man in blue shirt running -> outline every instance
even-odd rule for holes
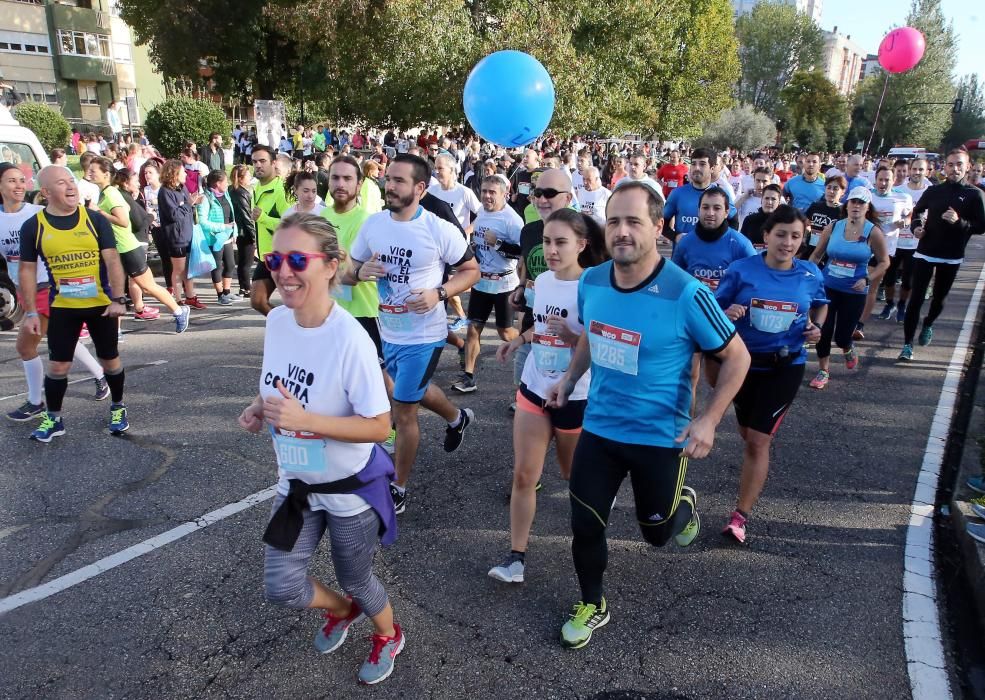
[[[680,234],[693,232],[697,225],[699,217],[700,200],[702,192],[711,185],[713,169],[717,164],[720,156],[712,150],[700,148],[692,152],[689,174],[689,182],[672,190],[663,209],[663,235],[674,242]],[[734,201],[729,197],[729,219],[735,215]]]
[[[694,489],[684,485],[688,457],[703,458],[710,453],[718,423],[743,382],[750,364],[750,355],[709,289],[675,264],[661,256],[656,245],[665,221],[658,198],[646,184],[630,183],[615,190],[606,206],[606,246],[612,260],[584,272],[578,285],[578,311],[585,328],[565,375],[550,393],[548,406],[564,406],[579,378],[591,367],[592,375],[582,432],[574,455],[570,485],[573,558],[582,596],[561,631],[561,643],[569,649],[587,645],[594,630],[610,621],[601,583],[608,555],[605,532],[613,500],[627,474],[632,479],[638,520],[645,541],[662,547],[672,536],[680,547],[692,544],[700,529]],[[690,364],[696,351],[712,354],[722,361],[718,383],[702,412],[691,419]]]
[[[820,174],[820,166],[821,162],[820,155],[816,153],[810,153],[803,159],[803,173],[792,178],[787,182],[784,188],[784,195],[791,204],[804,213],[810,205],[824,197],[825,177]]]

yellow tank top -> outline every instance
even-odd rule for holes
[[[37,213],[38,228],[36,234],[36,247],[39,259],[46,266],[51,282],[52,307],[77,309],[107,306],[111,303],[108,275],[100,253],[98,234],[84,207],[79,207],[79,221],[73,228],[67,230],[57,228],[50,223],[43,210]]]

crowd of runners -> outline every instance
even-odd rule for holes
[[[819,364],[808,386],[819,391],[830,383],[832,344],[841,349],[845,382],[861,362],[856,347],[879,304],[876,321],[901,323],[900,364],[914,360],[914,344],[928,346],[971,235],[985,233],[985,192],[977,186],[982,171],[962,149],[948,153],[938,174],[925,159],[870,162],[860,156],[741,154],[698,149],[660,154],[652,149],[546,138],[514,157],[476,139],[425,133],[417,142],[392,132],[362,153],[348,140],[337,153],[323,128],[280,151],[237,135],[237,163],[228,171],[216,154],[222,140],[187,145],[177,160],[150,158],[132,168],[91,151],[82,155],[82,179],[60,164],[38,172],[39,201],[26,202],[29,185],[21,168],[0,164],[0,253],[25,311],[17,338],[28,398],[8,419],[38,422],[30,437],[45,444],[66,433],[62,411],[69,369],[76,358],[94,375],[96,400],[110,399],[110,433],[129,430],[119,346],[122,320],[155,321],[159,313],[148,296],[170,311],[177,334],[187,331],[192,309],[202,309],[190,264],[200,238],[215,257],[210,280],[220,306],[248,300],[267,319],[257,395],[238,418],[245,431],[271,433],[278,470],[277,494],[264,538],[265,598],[278,605],[323,611],[313,645],[326,654],[343,644],[352,625],[367,616],[375,629],[358,680],[371,685],[388,677],[406,641],[382,582],[372,572],[376,549],[397,539],[397,516],[411,508],[411,478],[421,438],[420,406],[445,420],[444,451],[457,451],[477,417],[471,409],[459,409],[431,379],[447,345],[457,354],[463,375],[448,389],[461,393],[479,392],[480,340],[491,315],[501,342],[495,360],[513,365],[513,474],[508,537],[488,576],[507,585],[524,582],[540,481],[553,441],[560,475],[569,482],[572,556],[581,594],[559,632],[564,647],[582,648],[611,617],[603,583],[607,559],[606,527],[621,483],[630,477],[641,536],[652,545],[690,546],[701,530],[697,492],[686,483],[688,461],[709,455],[722,416],[733,406],[744,448],[734,511],[722,515],[723,535],[742,544],[767,479],[771,442],[802,385],[813,354]],[[310,561],[326,531],[340,593],[308,575]],[[163,285],[147,265],[151,242],[161,260]],[[47,340],[47,369],[37,352],[42,337]]]

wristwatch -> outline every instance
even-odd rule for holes
[[[121,297],[116,297],[111,299],[112,302],[117,303],[121,305],[126,305],[126,297],[124,296],[119,296]]]
[[[448,294],[446,290],[442,285],[436,288],[440,302],[448,301]]]

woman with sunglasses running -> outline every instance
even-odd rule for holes
[[[273,437],[279,480],[271,518],[263,538],[266,543],[264,573],[266,599],[271,603],[297,609],[312,608],[324,610],[325,621],[313,639],[317,651],[328,654],[342,646],[352,625],[368,616],[374,625],[370,654],[358,673],[360,683],[373,684],[388,678],[405,643],[403,632],[395,622],[387,594],[371,568],[378,543],[391,544],[396,538],[396,517],[388,486],[395,470],[389,456],[374,443],[385,440],[390,430],[390,405],[371,339],[353,317],[334,301],[331,291],[340,282],[340,268],[346,257],[329,222],[311,214],[296,214],[281,220],[264,260],[285,302],[267,315],[259,396],[239,416],[239,424],[254,434],[267,427]],[[331,590],[308,574],[309,563],[327,529],[336,577],[346,596]]]
[[[533,326],[497,350],[497,358],[504,364],[518,348],[528,344],[533,348],[525,361],[516,397],[517,407],[513,425],[514,473],[510,505],[511,549],[504,561],[487,572],[490,577],[506,583],[519,583],[524,581],[525,555],[536,510],[536,492],[550,445],[554,439],[562,479],[569,480],[574,449],[579,439],[591,376],[589,371],[580,379],[565,406],[557,409],[547,407],[547,394],[568,368],[572,352],[584,328],[578,319],[577,297],[579,280],[585,268],[600,264],[605,259],[603,232],[592,218],[570,209],[561,209],[548,217],[543,229],[543,254],[548,270],[540,274],[525,295],[532,303]]]
[[[821,273],[815,264],[796,258],[809,229],[806,217],[792,205],[779,205],[762,227],[765,252],[733,262],[727,269],[715,296],[750,352],[752,363],[743,385],[733,400],[739,431],[745,443],[737,504],[722,534],[745,543],[747,520],[764,487],[769,467],[769,453],[773,438],[792,403],[804,376],[807,353],[803,343],[817,341],[826,314],[828,302]],[[708,362],[709,380],[717,379],[719,364]]]

